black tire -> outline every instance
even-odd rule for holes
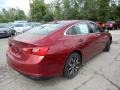
[[[111,46],[110,38],[106,44],[106,46],[104,50],[104,51],[109,52],[110,50],[110,44]]]
[[[71,54],[68,58],[65,65],[64,72],[64,77],[70,79],[74,78],[78,73],[81,65],[81,58],[80,54],[79,54],[75,52]]]

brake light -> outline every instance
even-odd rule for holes
[[[46,47],[35,47],[31,48],[23,48],[23,50],[26,54],[27,53],[35,55],[44,56],[47,54],[48,48]]]
[[[114,24],[110,24],[111,28],[113,25]]]

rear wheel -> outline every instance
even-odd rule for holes
[[[65,77],[70,79],[76,76],[77,75],[81,65],[81,57],[78,53],[74,52],[76,53],[73,53],[69,56],[65,65],[64,71],[64,75]]]

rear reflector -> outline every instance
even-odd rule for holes
[[[46,47],[34,47],[32,48],[23,48],[23,51],[27,53],[35,55],[44,56],[47,54],[48,48]]]

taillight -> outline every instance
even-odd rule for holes
[[[47,54],[48,48],[46,47],[35,47],[31,48],[23,48],[23,50],[26,54],[27,53],[35,55],[44,56]]]
[[[111,28],[113,25],[114,24],[110,24]]]

